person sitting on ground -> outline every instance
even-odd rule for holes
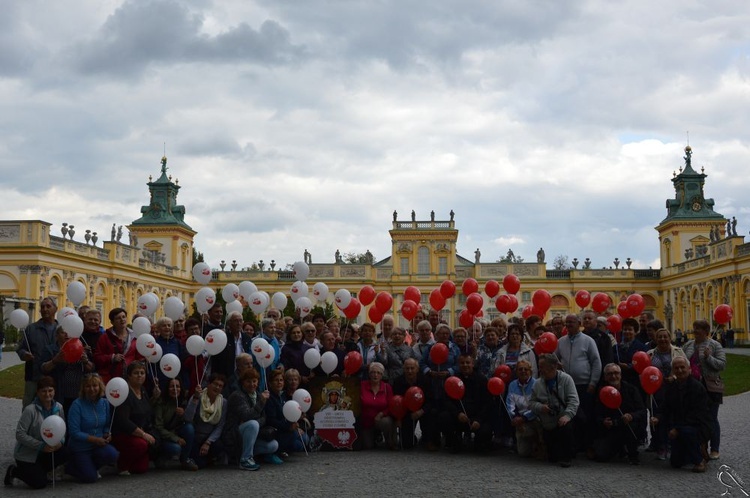
[[[400,429],[401,445],[404,449],[410,449],[417,445],[415,431],[416,423],[419,422],[422,434],[434,433],[434,429],[430,427],[431,422],[434,426],[434,420],[429,420],[428,413],[431,413],[431,398],[427,396],[430,392],[430,382],[419,369],[419,364],[416,358],[409,357],[404,360],[403,367],[403,373],[392,381],[392,386],[394,395],[405,396],[408,389],[412,387],[417,387],[421,389],[424,397],[422,407],[415,411],[411,411],[407,410],[406,415],[402,420],[397,421],[397,425]],[[394,328],[392,335],[396,330]]]
[[[685,357],[684,351],[679,347],[672,344],[672,339],[670,331],[665,328],[657,330],[656,337],[656,348],[649,350],[648,353],[651,359],[651,365],[657,367],[661,372],[664,380],[660,388],[649,400],[649,410],[654,414],[654,407],[663,404],[667,381],[672,375],[672,362],[675,357]],[[658,460],[666,460],[668,447],[668,438],[666,424],[662,424],[652,429],[653,436],[648,451],[656,451]]]
[[[451,452],[460,452],[463,448],[463,436],[474,435],[474,449],[478,451],[485,451],[490,449],[492,434],[492,429],[490,421],[490,411],[493,406],[498,407],[491,403],[486,378],[474,370],[474,358],[467,354],[459,355],[458,364],[459,371],[457,376],[464,384],[464,396],[460,401],[446,396],[443,402],[443,407],[438,422],[440,429],[446,436],[446,443]]]
[[[361,411],[359,421],[359,433],[362,439],[363,449],[372,449],[375,445],[375,430],[382,432],[389,449],[397,449],[395,437],[395,427],[394,420],[389,411],[389,404],[393,394],[391,386],[382,379],[385,369],[380,362],[372,362],[368,367],[369,380],[362,380],[360,393]]]
[[[169,380],[166,386],[166,395],[159,398],[154,406],[155,420],[155,427],[159,431],[161,442],[161,448],[160,457],[164,460],[178,456],[182,470],[195,471],[199,470],[197,464],[190,458],[194,440],[194,429],[192,423],[185,420],[185,410],[183,404],[181,381],[178,377]]]
[[[687,464],[693,465],[692,471],[699,473],[706,472],[706,461],[708,456],[705,450],[707,442],[711,434],[711,416],[709,412],[709,400],[705,387],[696,378],[691,375],[690,361],[684,357],[675,357],[672,362],[672,378],[667,380],[664,402],[658,407],[655,415],[651,421],[653,425],[665,424],[671,448],[670,465],[675,468],[679,468]]]
[[[72,403],[68,416],[68,431],[70,438],[68,446],[69,452],[69,460],[65,471],[83,483],[94,483],[101,477],[98,472],[102,466],[116,466],[119,456],[119,451],[111,444],[110,424],[111,406],[105,397],[105,386],[98,374],[94,373],[85,375],[80,386],[80,396]]]
[[[159,433],[153,425],[153,414],[152,405],[144,386],[146,379],[146,367],[144,362],[135,361],[129,364],[126,371],[129,393],[124,403],[114,411],[112,430],[112,443],[120,453],[118,461],[118,469],[121,475],[139,474],[147,472],[149,465],[149,458],[156,459],[160,445]],[[158,398],[161,393],[158,386],[154,386],[153,397]]]
[[[543,431],[539,419],[531,409],[530,402],[533,389],[537,379],[532,376],[532,367],[529,361],[521,359],[516,363],[516,379],[512,381],[508,387],[506,401],[506,408],[511,417],[511,424],[515,429],[516,449],[519,456],[528,457],[535,453],[539,454],[543,453]]]
[[[49,376],[41,376],[37,382],[36,396],[32,399],[32,403],[25,407],[18,422],[16,430],[16,443],[14,451],[15,464],[11,464],[6,471],[4,482],[5,486],[12,486],[14,478],[20,480],[33,489],[41,489],[47,486],[47,472],[54,471],[53,462],[56,467],[66,463],[68,456],[68,451],[62,441],[54,446],[50,446],[42,439],[41,428],[44,419],[55,414],[64,419],[64,410],[62,405],[54,400],[55,392],[55,380]]]
[[[260,375],[253,367],[242,373],[240,377],[240,389],[230,394],[227,410],[227,420],[222,437],[225,446],[233,462],[237,460],[240,470],[256,471],[261,467],[255,461],[256,455],[273,456],[278,450],[278,443],[275,439],[275,429],[266,424],[265,407],[270,396],[269,391],[257,392]],[[273,463],[277,463],[275,457]]]
[[[622,401],[620,407],[615,409],[605,406],[598,395],[596,402],[595,415],[597,430],[593,448],[596,460],[606,462],[619,455],[625,447],[630,465],[639,465],[638,447],[639,441],[644,440],[646,436],[646,424],[647,414],[640,392],[637,387],[622,381],[621,367],[614,363],[609,363],[604,368],[604,384],[602,388],[613,387],[619,391]]]
[[[294,451],[304,451],[304,448],[307,443],[307,435],[300,427],[300,421],[291,422],[286,419],[283,410],[284,403],[289,400],[284,391],[284,373],[281,369],[272,371],[269,379],[270,393],[265,409],[266,423],[276,429],[275,438],[278,442],[278,447],[279,455],[285,456]],[[283,463],[278,455],[271,454],[266,456],[265,460],[270,463],[275,464]]]
[[[221,395],[226,383],[226,377],[219,373],[212,373],[204,390],[198,386],[189,402],[184,416],[186,421],[192,421],[195,433],[191,457],[199,468],[204,468],[212,461],[222,462],[226,457],[221,438],[227,415],[227,400]]]
[[[539,381],[535,383],[532,393],[530,404],[532,410],[540,419],[544,432],[544,439],[549,461],[553,463],[559,463],[561,467],[566,468],[571,466],[571,462],[575,454],[575,447],[572,421],[579,407],[579,401],[575,384],[571,376],[564,372],[559,370],[559,359],[553,354],[542,354],[539,358]]]

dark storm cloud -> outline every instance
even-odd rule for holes
[[[181,3],[173,1],[131,1],[125,3],[109,17],[94,37],[76,46],[72,55],[75,66],[85,73],[101,73],[116,76],[136,76],[152,65],[200,62],[219,63],[253,63],[267,65],[282,64],[297,60],[303,55],[303,48],[292,43],[289,32],[276,21],[266,20],[257,31],[244,22],[216,36],[202,35],[203,16],[193,13]]]

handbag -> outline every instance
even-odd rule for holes
[[[260,428],[258,435],[258,439],[265,441],[271,441],[276,439],[277,429],[269,425],[267,425]]]

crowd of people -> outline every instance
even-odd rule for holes
[[[471,328],[450,328],[436,311],[418,313],[408,329],[396,326],[393,315],[384,316],[379,326],[366,322],[360,326],[316,313],[300,321],[270,308],[258,327],[236,311],[226,315],[217,303],[202,318],[159,318],[151,330],[164,354],[172,353],[182,361],[179,375],[171,377],[152,367],[139,353],[126,310],[117,307],[108,312],[110,327],[104,329],[100,311],[82,306],[78,311],[84,323],[80,357],[66,354],[67,333],[56,319],[57,305],[51,297],[40,302],[41,319],[25,328],[17,353],[25,363],[24,407],[16,430],[15,463],[5,471],[6,486],[18,479],[33,488],[45,488],[54,463],[79,482],[96,483],[104,466],[113,466],[120,475],[141,474],[155,468],[177,467],[191,472],[213,465],[233,465],[243,470],[256,471],[262,464],[281,465],[294,452],[305,451],[316,438],[311,414],[293,423],[284,416],[284,403],[316,377],[355,377],[360,384],[356,449],[388,448],[395,451],[422,447],[427,451],[484,451],[505,447],[525,458],[535,458],[570,467],[577,454],[602,462],[623,459],[636,466],[644,450],[678,468],[689,465],[694,472],[705,472],[708,461],[720,458],[720,431],[718,412],[724,390],[720,373],[727,365],[722,345],[710,337],[710,324],[703,319],[693,322],[693,338],[679,347],[666,327],[647,313],[622,321],[622,331],[610,333],[607,320],[588,309],[581,315],[555,316],[546,323],[539,317],[477,320]],[[190,354],[185,346],[192,335],[204,336],[216,328],[226,331],[226,347],[216,355]],[[642,387],[634,360],[640,351],[661,374],[662,385],[650,395]],[[66,420],[66,439],[53,446],[46,444],[41,432],[43,421],[54,414]],[[305,353],[311,349],[333,353],[339,361],[332,370],[306,364]],[[113,406],[105,395],[105,384],[118,377],[128,384],[125,402]],[[262,367],[252,352],[253,342],[262,337],[276,352],[272,364]],[[545,332],[555,335],[556,349],[550,353],[534,347]],[[415,387],[421,395],[418,406],[394,405],[394,397],[408,397]],[[358,352],[362,366],[354,373],[343,368],[349,352]],[[615,390],[619,398],[616,406],[606,401]],[[460,382],[460,396],[452,392]]]

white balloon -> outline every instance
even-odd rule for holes
[[[244,281],[239,284],[239,291],[240,295],[246,302],[249,301],[249,297],[254,293],[258,291],[257,286],[253,283],[249,281]]]
[[[349,305],[351,301],[352,297],[350,292],[346,289],[339,289],[334,295],[334,299],[337,306],[340,310],[346,309]]]
[[[160,363],[160,368],[163,374],[167,377],[171,379],[175,378],[179,373],[181,368],[181,364],[179,359],[176,354],[171,353],[162,356]]]
[[[121,377],[114,377],[106,384],[105,392],[107,399],[112,406],[117,407],[124,403],[129,394],[129,387],[126,381]]]
[[[313,295],[318,302],[322,302],[326,300],[328,296],[329,292],[328,286],[322,282],[317,282],[313,287]]]
[[[230,313],[234,312],[238,312],[242,314],[243,307],[241,302],[238,300],[234,300],[234,301],[227,303],[225,307],[227,317]]]
[[[321,368],[326,374],[330,374],[332,372],[337,368],[338,364],[338,358],[333,351],[329,351],[324,353],[321,357]]]
[[[298,422],[302,415],[302,411],[299,403],[293,400],[289,400],[284,404],[283,408],[283,412],[284,416],[288,421],[293,423]]]
[[[267,343],[267,346],[265,347],[261,357],[257,359],[260,366],[264,368],[270,367],[273,363],[275,359],[276,353],[275,355],[275,350],[272,345]]]
[[[260,292],[256,292],[251,295],[248,301],[248,305],[255,314],[260,314],[266,309],[268,305],[268,301],[264,295]]]
[[[210,282],[212,277],[212,273],[209,265],[204,262],[199,262],[194,265],[192,272],[193,276],[196,281],[202,285],[206,285]]]
[[[310,409],[312,401],[312,397],[308,391],[304,389],[297,389],[293,394],[292,399],[298,403],[302,412],[306,412]]]
[[[42,440],[49,446],[55,446],[61,442],[66,432],[66,425],[64,420],[58,415],[50,415],[42,421],[40,429]]]
[[[151,330],[151,323],[149,319],[145,317],[138,317],[133,321],[132,326],[135,337],[139,337],[145,334],[150,334]]]
[[[25,328],[28,324],[30,320],[28,314],[25,310],[19,308],[12,311],[10,315],[9,320],[12,325],[19,330]]]
[[[226,284],[222,291],[222,296],[227,304],[236,301],[240,297],[240,293],[239,288],[236,284],[232,283],[228,283],[230,284]]]
[[[256,337],[251,343],[251,353],[260,364],[260,358],[262,358],[266,349],[270,345],[267,340],[262,337]]]
[[[189,353],[194,356],[198,356],[204,351],[205,347],[205,342],[203,338],[199,335],[194,335],[187,338],[186,343],[186,348]]]
[[[307,284],[301,281],[297,281],[290,287],[290,293],[292,301],[296,303],[299,298],[308,296],[309,290]]]
[[[82,282],[78,281],[73,281],[68,285],[67,290],[67,296],[70,301],[77,307],[84,301],[86,294],[86,288]]]
[[[155,294],[151,293],[146,293],[138,298],[137,305],[138,312],[146,316],[152,316],[156,312],[159,303],[158,298]]]
[[[277,292],[273,294],[271,301],[274,307],[280,310],[284,310],[287,305],[287,296],[282,292]]]
[[[136,348],[137,352],[143,356],[144,358],[149,359],[154,351],[156,346],[156,342],[154,337],[150,334],[147,333],[139,336],[136,340]]]
[[[296,309],[299,309],[300,313],[300,318],[303,318],[310,314],[312,310],[312,302],[308,297],[304,296],[299,298],[295,304]]]
[[[63,330],[65,331],[69,338],[79,338],[82,334],[84,328],[84,324],[78,315],[70,315],[65,317],[61,323]]]
[[[216,296],[214,291],[208,287],[203,287],[196,292],[195,297],[196,306],[199,313],[206,313],[214,304],[216,300]]]
[[[308,368],[313,369],[319,365],[321,361],[321,357],[320,352],[314,347],[307,350],[304,355],[304,363]]]
[[[295,278],[299,281],[306,281],[309,275],[309,267],[306,263],[302,261],[294,262],[293,269]]]
[[[185,307],[183,301],[179,298],[175,296],[171,296],[165,300],[163,307],[165,315],[174,321],[178,319],[184,315]]]
[[[157,343],[154,348],[152,352],[150,357],[147,357],[147,360],[151,363],[155,363],[159,362],[162,357],[163,351],[161,346]]]
[[[223,330],[219,329],[213,329],[206,335],[205,342],[205,348],[209,355],[213,356],[222,352],[225,348],[227,344],[227,338],[226,334]]]
[[[77,313],[75,309],[68,307],[64,307],[58,311],[56,318],[57,318],[58,323],[61,323],[65,317],[72,315],[77,315]]]

